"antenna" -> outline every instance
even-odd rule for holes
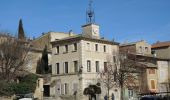
[[[95,22],[95,14],[92,8],[92,5],[93,1],[91,0],[89,0],[89,7],[87,11],[86,10],[86,14],[87,20],[86,18],[87,24],[91,24]]]

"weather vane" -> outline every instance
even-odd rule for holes
[[[92,7],[92,5],[93,1],[91,0],[89,0],[89,7],[86,13],[87,21],[88,25],[89,24],[95,23],[95,16],[94,11]]]

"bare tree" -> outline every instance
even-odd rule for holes
[[[106,87],[107,91],[107,97],[109,100],[109,92],[114,86],[116,87],[120,87],[121,93],[121,100],[123,100],[124,93],[123,92],[125,87],[131,88],[135,89],[133,88],[139,87],[139,79],[141,76],[142,71],[141,69],[142,65],[138,64],[138,62],[136,60],[135,56],[131,56],[131,58],[130,59],[128,55],[127,57],[127,53],[121,53],[115,58],[117,58],[117,62],[116,63],[112,63],[108,62],[107,65],[106,69],[105,67],[104,70],[100,73],[101,77],[101,80],[105,87]]]
[[[28,57],[28,52],[29,50],[28,45],[24,45],[26,44],[9,35],[6,35],[2,38],[5,38],[3,42],[0,43],[0,78],[4,80],[9,82],[15,79],[21,72],[22,71],[27,69],[26,66],[26,65],[30,59],[29,55]]]
[[[100,73],[101,79],[102,82],[104,87],[106,88],[107,92],[107,96],[108,100],[109,100],[109,97],[110,91],[116,84],[115,77],[115,73],[114,69],[115,65],[114,67],[110,62],[107,62],[107,66],[105,66],[104,70]]]

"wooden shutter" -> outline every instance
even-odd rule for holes
[[[155,89],[156,85],[155,87],[155,80],[151,80],[151,89]]]

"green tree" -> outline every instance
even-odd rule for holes
[[[37,62],[37,67],[36,72],[39,74],[45,74],[49,72],[48,59],[48,55],[47,46],[45,46],[44,51],[43,49],[41,60],[40,58]]]
[[[18,39],[23,40],[25,40],[25,35],[22,22],[22,19],[19,20],[18,33]]]

